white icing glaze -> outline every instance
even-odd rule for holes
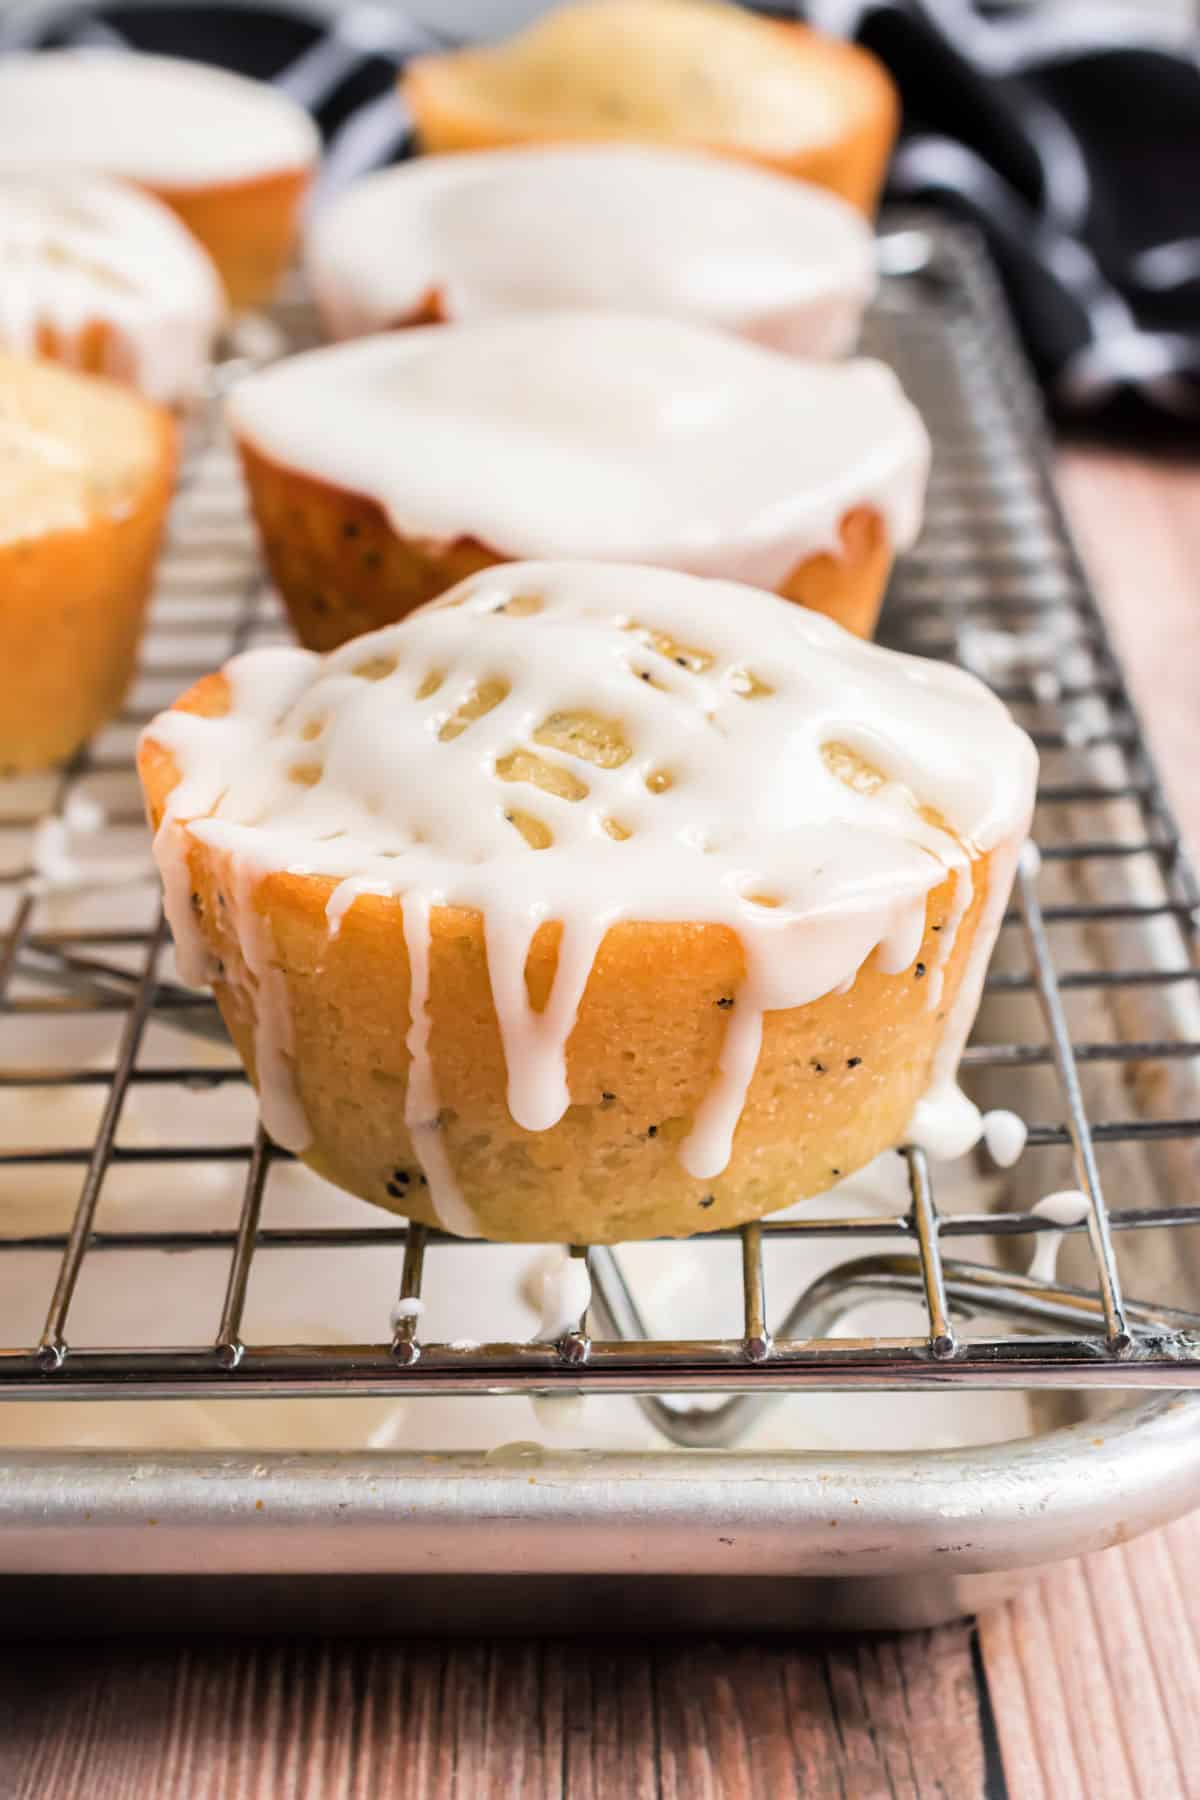
[[[1027,1127],[1024,1120],[1014,1112],[997,1108],[985,1114],[982,1122],[983,1138],[990,1157],[997,1166],[1004,1168],[1013,1167],[1023,1154],[1027,1138]]]
[[[101,830],[107,822],[107,811],[95,798],[78,788],[73,787],[67,797],[63,810],[63,818],[69,832],[84,835],[90,835]]]
[[[0,165],[48,167],[77,166],[123,176],[159,189],[185,189],[235,182],[309,167],[319,154],[319,138],[308,112],[275,88],[221,68],[182,59],[101,48],[78,48],[8,54],[0,58]]]
[[[535,1420],[540,1430],[551,1436],[577,1428],[582,1422],[585,1411],[585,1397],[580,1393],[561,1395],[539,1392],[529,1395]]]
[[[725,159],[658,148],[612,144],[427,156],[369,175],[318,213],[309,230],[305,258],[310,284],[332,335],[350,337],[404,323],[433,293],[454,322],[560,308],[588,308],[668,315],[727,329],[795,355],[826,357],[850,350],[876,282],[873,236],[862,216],[837,196],[809,184]]]
[[[928,894],[952,873],[961,887],[973,855],[992,852],[988,899],[962,985],[973,998],[946,1021],[925,1123],[929,1133],[954,1131],[965,1107],[952,1082],[1031,810],[1037,758],[1001,703],[965,672],[864,644],[823,618],[757,591],[645,568],[525,564],[489,570],[400,622],[322,658],[297,648],[253,652],[229,664],[230,713],[214,720],[167,711],[146,732],[173,752],[182,773],[155,841],[183,979],[205,979],[207,952],[190,904],[189,837],[230,859],[236,934],[249,933],[248,977],[258,987],[256,1058],[269,1128],[293,1149],[306,1145],[252,884],[270,868],[335,879],[327,909],[332,933],[361,893],[399,898],[412,973],[406,1118],[440,1218],[455,1231],[471,1228],[441,1137],[426,1007],[431,907],[452,904],[480,910],[514,1119],[530,1131],[551,1128],[567,1107],[566,1047],[597,948],[618,920],[713,922],[737,932],[747,970],[730,1015],[718,1074],[679,1153],[690,1174],[706,1179],[724,1168],[758,1055],[763,1011],[804,1005],[849,984],[872,952],[894,973],[910,966],[922,941]],[[539,728],[566,711],[617,723],[625,758],[606,768],[546,740]],[[523,975],[533,935],[547,919],[563,926],[556,975],[543,1013],[531,1013]],[[519,751],[574,784],[570,798],[497,768]],[[535,852],[513,823],[514,811],[537,819],[553,840]],[[487,682],[495,704],[458,730],[456,714]],[[883,780],[844,779],[845,751]],[[952,939],[957,905],[941,934]]]
[[[1065,1227],[1075,1226],[1086,1220],[1091,1209],[1086,1196],[1080,1190],[1063,1190],[1051,1194],[1038,1201],[1032,1209],[1033,1214],[1050,1219]],[[1028,1270],[1029,1278],[1051,1285],[1056,1279],[1057,1261],[1064,1234],[1060,1231],[1039,1233],[1036,1238]]]
[[[555,1342],[567,1332],[576,1328],[591,1303],[591,1281],[586,1258],[572,1256],[565,1245],[548,1251],[541,1267],[540,1321],[535,1341]]]
[[[928,461],[927,433],[890,370],[875,361],[809,364],[697,325],[634,315],[560,312],[390,333],[293,357],[243,381],[228,402],[233,431],[273,461],[378,502],[399,534],[440,542],[470,535],[505,557],[643,562],[777,588],[804,557],[838,547],[840,522],[850,508],[866,505],[883,516],[893,550],[909,547],[919,527]]]
[[[419,1297],[402,1297],[397,1299],[390,1310],[389,1325],[393,1333],[397,1331],[403,1321],[410,1319],[419,1320],[425,1308],[425,1302]]]
[[[151,398],[168,405],[192,400],[202,393],[214,339],[226,313],[221,283],[208,254],[166,206],[133,187],[101,175],[63,169],[36,171],[0,168],[0,346],[22,354],[35,354],[39,345],[39,328],[51,327],[66,351],[96,321],[110,328],[106,373],[130,381]]]

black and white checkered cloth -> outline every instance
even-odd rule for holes
[[[1142,10],[1047,4],[989,9],[965,0],[811,0],[805,14],[817,27],[865,42],[888,64],[904,97],[904,132],[891,170],[890,195],[940,203],[974,219],[988,237],[1051,406],[1062,415],[1155,418],[1193,431],[1200,422],[1200,33],[1158,24]],[[271,0],[271,4],[35,4],[0,22],[0,47],[108,41],[215,61],[274,81],[315,111],[326,139],[325,192],[406,152],[409,131],[395,89],[395,72],[407,56],[443,41],[405,14],[401,0],[349,0],[340,10],[313,0]]]

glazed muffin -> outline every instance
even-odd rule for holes
[[[68,755],[116,711],[133,672],[139,634],[173,479],[176,437],[170,415],[121,385],[0,352],[0,771],[38,769]]]
[[[430,1224],[501,1239],[601,1242],[733,1225],[819,1191],[915,1131],[948,1153],[972,1142],[980,1120],[953,1082],[1032,807],[1037,758],[1003,707],[973,676],[862,643],[828,621],[757,591],[663,571],[599,564],[524,564],[486,571],[406,620],[323,657],[288,647],[246,654],[202,682],[146,729],[139,761],[182,979],[212,986],[277,1141],[354,1194]]]
[[[587,0],[555,10],[504,44],[415,58],[406,66],[401,85],[424,149],[437,152],[576,140],[636,140],[708,150],[759,163],[830,189],[867,214],[875,209],[898,123],[899,101],[889,75],[869,52],[796,24],[757,18],[738,7],[704,0]]]
[[[71,165],[122,177],[151,192],[173,209],[209,252],[235,307],[255,306],[270,298],[292,254],[302,202],[319,154],[319,139],[308,113],[276,89],[222,69],[180,59],[105,49],[72,49],[15,54],[0,58],[0,166],[43,169]]]
[[[812,185],[709,156],[641,146],[554,147],[422,157],[370,175],[318,212],[306,241],[305,270],[324,322],[337,339],[412,324],[483,319],[514,313],[576,308],[660,314],[720,327],[799,356],[839,356],[853,346],[876,280],[873,236],[861,216],[840,199]]]
[[[473,571],[502,560],[572,558],[648,563],[772,588],[866,636],[872,631],[893,555],[912,543],[919,525],[928,458],[926,433],[891,372],[878,363],[810,364],[699,326],[620,314],[556,313],[390,333],[293,357],[243,381],[228,407],[268,563],[303,643],[323,650],[404,615]]]
[[[19,354],[44,356],[89,372],[129,381],[151,399],[181,407],[201,396],[225,309],[221,283],[209,255],[167,207],[129,184],[80,170],[20,171],[0,167],[0,347]]]

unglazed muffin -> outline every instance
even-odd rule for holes
[[[560,308],[603,309],[672,316],[726,329],[797,356],[832,357],[852,348],[876,280],[873,236],[863,219],[843,200],[810,184],[715,157],[648,146],[610,144],[535,148],[420,157],[367,176],[318,212],[306,236],[305,262],[308,281],[330,335],[341,338],[413,324],[469,320]]]
[[[868,214],[876,205],[898,123],[899,103],[892,81],[869,52],[793,23],[759,19],[738,7],[705,0],[586,0],[556,9],[506,43],[415,58],[405,68],[401,86],[424,149],[437,152],[573,140],[647,141],[708,150],[759,163],[828,188]]]
[[[804,362],[698,325],[622,314],[559,312],[384,334],[290,358],[241,382],[228,406],[270,570],[303,643],[323,650],[400,617],[475,570],[503,560],[564,558],[634,561],[753,583],[820,610],[864,636],[872,631],[893,555],[911,544],[919,525],[928,461],[927,434],[889,369],[868,360],[837,364]]]
[[[234,306],[254,306],[270,298],[288,262],[296,239],[300,208],[319,154],[318,132],[306,111],[276,89],[232,72],[200,63],[140,53],[87,48],[13,54],[0,58],[0,166],[43,169],[70,165],[127,178],[169,205],[211,254]]]
[[[321,658],[297,648],[251,652],[202,682],[146,729],[139,762],[182,978],[212,985],[276,1139],[330,1179],[375,1203],[459,1233],[520,1240],[607,1241],[732,1225],[823,1189],[913,1131],[951,1152],[973,1142],[980,1120],[953,1082],[1030,815],[1037,764],[1032,745],[989,691],[962,671],[884,651],[766,593],[657,570],[609,565],[528,564],[487,571],[400,623]]]
[[[37,171],[0,168],[0,347],[20,354],[45,356],[88,372],[127,380],[152,399],[173,406],[187,405],[203,393],[214,342],[225,314],[224,293],[214,265],[201,245],[165,205],[128,183],[84,171],[61,169]]]
[[[116,710],[132,675],[142,619],[172,485],[176,436],[170,414],[116,383],[0,352],[0,771],[40,768],[70,754]]]

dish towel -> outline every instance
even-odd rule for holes
[[[977,7],[968,0],[811,0],[805,17],[821,29],[863,41],[888,65],[902,93],[905,124],[888,183],[891,197],[936,203],[976,222],[990,244],[1048,402],[1059,416],[1167,422],[1185,430],[1200,423],[1200,34],[1110,4]],[[0,47],[109,42],[218,62],[276,82],[315,112],[326,138],[327,156],[316,201],[367,170],[407,153],[410,132],[394,87],[396,70],[414,53],[448,47],[446,39],[394,0],[351,0],[339,9],[298,0],[242,5],[49,4],[18,9],[0,29]],[[493,31],[503,25],[494,0],[486,12]],[[789,19],[796,11],[774,5],[761,9]],[[427,3],[422,19],[441,10]]]

